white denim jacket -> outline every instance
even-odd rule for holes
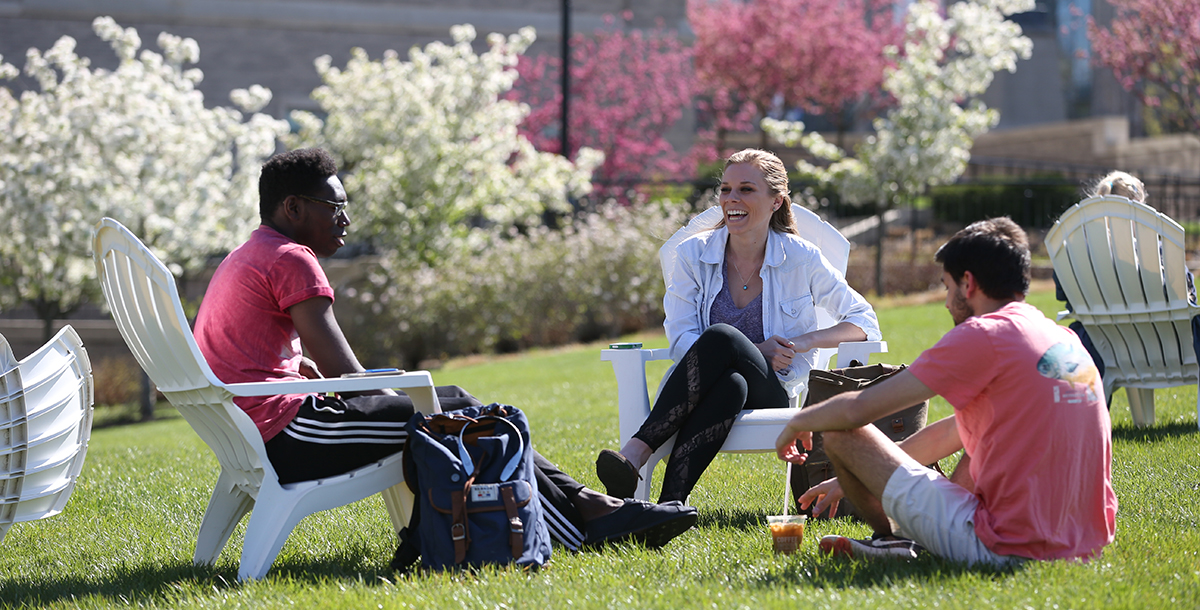
[[[843,275],[827,261],[815,245],[797,236],[773,231],[768,232],[765,258],[759,274],[764,283],[762,296],[764,337],[778,336],[792,338],[817,329],[815,305],[826,309],[837,322],[848,321],[863,330],[869,341],[882,340],[877,318],[870,304],[845,282]],[[685,239],[676,248],[674,257],[664,259],[666,290],[664,305],[666,320],[664,325],[670,344],[670,358],[678,363],[709,324],[711,307],[724,282],[722,271],[728,231],[722,228],[700,232]],[[816,350],[797,354],[788,368],[777,372],[777,377],[794,402],[802,389],[816,360]]]

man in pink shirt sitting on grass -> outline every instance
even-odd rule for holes
[[[821,552],[841,555],[914,557],[921,550],[964,563],[1002,566],[1030,559],[1088,559],[1114,540],[1117,501],[1111,483],[1111,427],[1098,371],[1076,335],[1024,302],[1030,279],[1030,257],[1025,232],[1007,217],[976,222],[953,236],[935,255],[942,264],[947,306],[956,326],[904,371],[863,391],[842,394],[796,414],[777,441],[777,455],[788,462],[803,463],[813,432],[823,431],[824,445],[838,476],[809,489],[799,500],[806,507],[816,500],[815,513],[847,496],[875,533],[869,541],[826,535],[820,542]],[[943,396],[954,408],[954,415],[934,423],[897,445],[869,423],[937,395]],[[961,450],[966,451],[951,481],[924,466]]]

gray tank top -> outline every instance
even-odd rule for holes
[[[713,302],[710,312],[709,324],[725,323],[730,325],[742,332],[753,343],[762,343],[765,339],[763,334],[762,297],[761,293],[745,307],[740,309],[736,307],[730,294],[727,280],[728,266],[727,261],[723,266],[723,286]]]

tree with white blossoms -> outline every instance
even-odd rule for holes
[[[538,152],[517,130],[529,110],[528,106],[501,98],[515,84],[517,59],[534,40],[534,30],[527,27],[510,36],[490,34],[487,51],[477,55],[471,45],[477,34],[470,24],[451,28],[452,44],[437,42],[410,50],[406,62],[394,51],[387,51],[380,60],[371,60],[363,49],[355,49],[344,70],[332,66],[328,55],[314,62],[324,84],[311,93],[325,115],[324,120],[303,110],[292,114],[301,129],[287,141],[290,146],[308,145],[326,148],[339,159],[355,223],[352,238],[367,242],[384,257],[382,285],[402,277],[418,263],[435,264],[448,253],[470,243],[471,228],[486,225],[538,224],[544,211],[567,211],[568,197],[590,191],[590,175],[603,159],[596,151],[581,149],[574,164],[555,154]]]
[[[162,54],[143,49],[134,28],[122,29],[112,18],[102,17],[94,20],[93,31],[112,46],[121,63],[115,70],[91,69],[89,60],[75,55],[75,40],[64,36],[45,52],[29,49],[24,72],[35,80],[39,90],[25,90],[16,98],[8,88],[0,87],[0,235],[0,308],[28,302],[44,323],[45,338],[49,340],[52,322],[100,295],[90,254],[92,226],[103,216],[115,217],[140,236],[178,275],[200,266],[207,257],[230,249],[245,239],[256,222],[257,176],[262,159],[274,152],[276,140],[287,131],[287,123],[256,112],[270,100],[270,91],[258,86],[230,93],[234,102],[253,116],[225,107],[207,108],[196,86],[202,78],[201,70],[186,67],[199,59],[196,41],[163,33],[157,38]],[[11,81],[19,72],[0,57],[0,78]]]
[[[911,204],[927,187],[954,182],[965,170],[973,140],[998,123],[999,114],[976,97],[984,93],[998,70],[1016,71],[1016,60],[1029,58],[1033,43],[1023,35],[1020,26],[1004,17],[1034,9],[1034,0],[965,0],[948,5],[943,16],[935,0],[922,0],[909,6],[906,18],[903,50],[890,46],[886,51],[896,64],[885,72],[884,88],[895,100],[895,106],[874,122],[874,132],[849,156],[816,133],[804,133],[803,123],[764,119],[762,128],[787,146],[800,145],[831,164],[821,167],[801,160],[798,169],[834,186],[847,204],[876,203],[880,221],[875,256],[875,290],[883,295],[882,268],[883,215],[896,204]]]

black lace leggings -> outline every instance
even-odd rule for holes
[[[720,450],[738,413],[744,408],[783,408],[789,406],[788,395],[758,348],[741,332],[728,324],[716,324],[705,330],[671,373],[646,421],[634,436],[656,450],[678,432],[674,446],[667,463],[659,502],[686,499],[704,471]]]

